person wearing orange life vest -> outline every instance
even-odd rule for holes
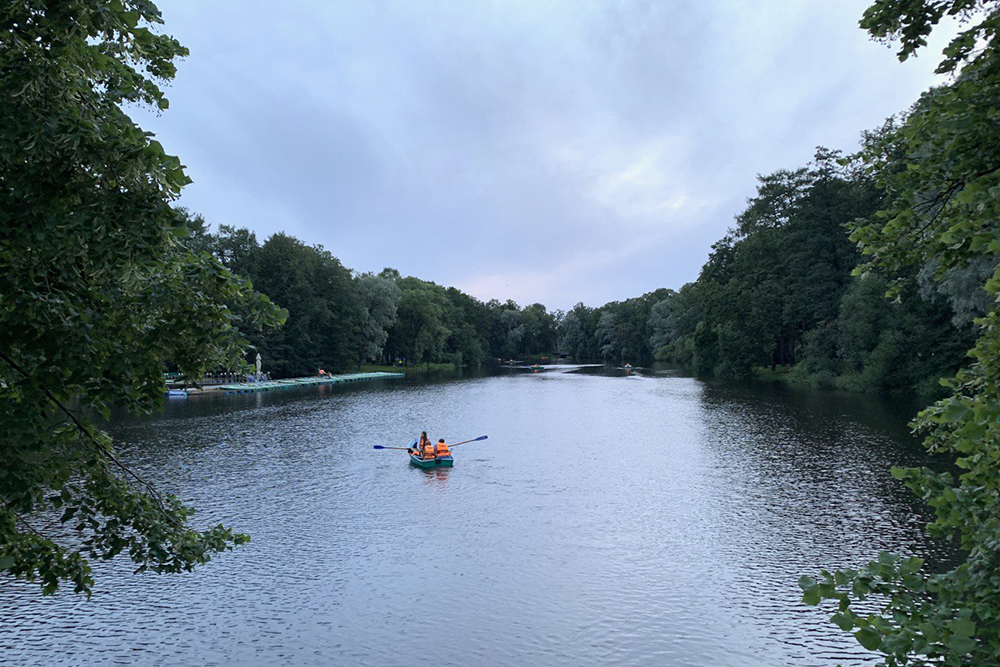
[[[432,444],[425,430],[421,434],[416,446],[416,447],[408,451],[416,455],[422,457],[426,446]]]
[[[423,431],[420,442],[418,445],[418,451],[422,459],[427,460],[433,460],[435,457],[435,453],[433,444],[429,437],[426,436],[426,432]]]
[[[431,439],[427,437],[427,431],[420,431],[420,440],[417,444],[416,455],[422,458],[427,458],[426,454],[427,452],[427,447],[431,446]]]
[[[450,451],[444,439],[439,439],[439,440],[435,448],[435,453],[437,458],[451,456]]]

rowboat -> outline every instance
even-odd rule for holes
[[[453,467],[454,460],[452,456],[438,457],[434,459],[423,459],[413,453],[412,449],[417,445],[418,439],[414,438],[408,445],[410,460],[412,465],[425,469],[443,467]]]
[[[427,469],[445,467],[453,467],[454,461],[453,456],[438,457],[434,459],[422,459],[413,454],[410,454],[410,458],[411,464],[417,467]]]

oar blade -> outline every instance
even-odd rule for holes
[[[480,441],[484,440],[488,438],[488,436],[484,435],[477,438],[456,443],[449,446],[453,447],[466,444],[473,442]]]
[[[375,445],[374,447],[373,445],[373,449],[379,450],[380,449],[387,449],[387,447],[379,445]]]

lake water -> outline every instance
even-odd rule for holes
[[[124,457],[156,483],[197,506],[199,526],[223,522],[252,535],[254,540],[188,575],[131,575],[128,561],[96,564],[97,584],[92,601],[67,592],[43,599],[32,585],[0,580],[0,665],[536,665],[821,666],[870,664],[873,658],[827,620],[833,611],[801,605],[797,579],[825,567],[856,566],[887,549],[946,555],[922,536],[923,510],[889,473],[889,467],[927,462],[904,426],[917,404],[767,385],[713,384],[671,373],[562,368],[535,374],[516,369],[458,380],[405,380],[342,388],[329,386],[275,393],[173,400],[156,418],[117,421],[112,425]],[[452,442],[488,434],[489,440],[457,447],[455,468],[427,471],[409,467],[405,452],[372,450],[372,444],[403,446],[422,429]]]

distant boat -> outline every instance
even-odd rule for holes
[[[184,389],[170,389],[166,392],[168,397],[188,397],[188,391]]]

